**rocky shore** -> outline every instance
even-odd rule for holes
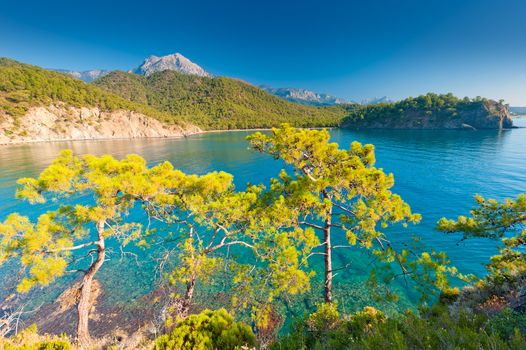
[[[61,105],[54,105],[46,107],[33,107],[22,117],[14,118],[7,115],[0,115],[0,144],[11,144],[35,142],[82,140],[113,139],[155,138],[166,137],[182,137],[202,132],[199,128],[191,125],[185,126],[164,123],[158,120],[137,112],[122,110],[108,112],[102,111],[98,108],[85,108],[68,107]]]
[[[488,129],[506,129],[513,128],[513,121],[507,105],[491,100],[471,102],[464,105],[459,104],[458,108],[447,108],[447,107],[431,109],[419,108],[408,108],[404,110],[396,109],[394,105],[389,105],[372,110],[361,118],[355,118],[344,121],[343,127],[355,129],[465,129],[469,130]]]

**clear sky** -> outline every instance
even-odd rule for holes
[[[384,95],[397,99],[429,92],[451,92],[460,96],[481,96],[505,100],[515,106],[526,106],[526,0],[370,0],[364,1],[258,0],[187,0],[183,1],[85,0],[0,0],[0,55],[45,67],[84,70],[95,68],[126,70],[137,66],[150,54],[161,55],[179,52],[214,74],[236,77],[257,84],[265,84],[277,87],[303,87],[353,100]]]

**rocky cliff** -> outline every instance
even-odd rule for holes
[[[32,107],[24,116],[15,118],[5,114],[0,114],[0,144],[8,144],[32,142],[71,140],[84,140],[130,138],[180,137],[201,132],[199,128],[191,126],[185,127],[172,124],[167,124],[137,112],[122,110],[108,112],[102,111],[98,108],[83,108],[69,107],[59,104],[46,107]]]
[[[406,100],[396,103],[367,106],[353,111],[345,120],[342,126],[350,128],[405,129],[504,129],[513,127],[513,122],[507,106],[501,103],[491,100],[461,100],[444,104],[435,102],[442,97],[439,96],[428,105],[423,105],[416,100]]]

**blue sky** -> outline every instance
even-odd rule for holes
[[[441,0],[295,1],[218,0],[124,1],[57,1],[14,1],[0,0],[0,55],[45,67],[82,70],[95,68],[127,70],[138,65],[149,54],[163,55],[178,51],[214,74],[236,77],[257,84],[264,84],[280,87],[303,87],[349,99],[359,100],[368,97],[386,95],[396,99],[428,92],[452,92],[460,96],[482,96],[505,100],[513,105],[526,105],[526,0]]]

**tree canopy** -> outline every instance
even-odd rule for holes
[[[429,285],[441,288],[448,287],[447,275],[456,273],[443,253],[425,252],[415,258],[407,249],[396,250],[383,229],[392,224],[399,223],[417,223],[420,219],[420,215],[412,213],[408,204],[404,202],[400,196],[390,191],[394,184],[394,177],[375,167],[374,146],[353,142],[348,149],[340,149],[337,143],[330,143],[330,136],[327,130],[296,129],[286,124],[279,128],[273,129],[270,135],[258,133],[249,136],[251,146],[258,151],[266,153],[293,166],[294,174],[289,174],[283,169],[278,178],[271,180],[271,192],[277,203],[283,202],[296,227],[306,227],[316,231],[321,235],[321,243],[310,255],[323,255],[325,276],[324,287],[325,302],[333,302],[333,279],[335,271],[346,268],[350,265],[333,267],[333,251],[337,249],[364,249],[382,261],[397,264],[403,275],[410,274]],[[348,244],[334,244],[336,235],[344,237]],[[375,279],[377,273],[373,268],[370,275]],[[384,266],[382,270],[390,270],[389,266]],[[398,273],[390,272],[394,276]]]
[[[479,97],[472,99],[465,97],[461,99],[450,93],[446,94],[429,93],[416,97],[410,97],[396,102],[386,103],[385,102],[357,107],[349,110],[342,124],[345,126],[353,128],[366,127],[376,127],[380,126],[388,128],[405,127],[403,128],[419,127],[422,119],[426,119],[430,120],[430,127],[434,124],[442,127],[449,121],[453,121],[460,120],[463,115],[478,108],[489,100]]]
[[[493,282],[502,283],[506,281],[513,282],[526,278],[526,194],[521,194],[515,199],[506,199],[501,202],[491,199],[487,199],[479,195],[475,196],[477,206],[471,210],[471,217],[460,216],[455,220],[443,218],[436,224],[439,230],[449,233],[462,233],[464,239],[475,237],[483,237],[492,239],[501,240],[503,245],[499,249],[499,254],[492,257],[487,267],[490,274],[488,278]]]

